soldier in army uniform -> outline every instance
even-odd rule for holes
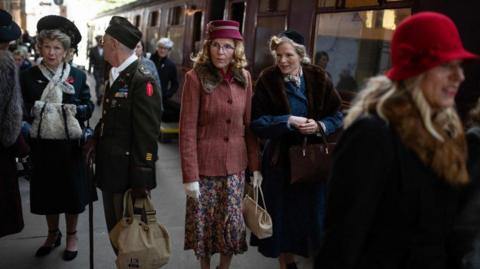
[[[134,52],[135,47],[141,38],[142,33],[123,17],[114,16],[105,32],[104,41],[104,59],[112,65],[109,75],[104,98],[102,117],[96,128],[96,174],[97,186],[102,190],[107,227],[110,232],[123,215],[123,195],[125,191],[131,188],[133,198],[144,197],[156,186],[155,171],[155,163],[157,159],[157,139],[159,135],[161,108],[161,95],[152,75],[139,61]]]

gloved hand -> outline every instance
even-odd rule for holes
[[[87,111],[88,107],[89,106],[81,104],[83,105],[77,105],[76,108],[76,118],[82,121],[85,121],[87,118]]]
[[[184,183],[184,188],[186,195],[192,198],[197,199],[200,197],[200,189],[198,180],[193,182],[188,183]]]
[[[263,179],[262,175],[261,175],[260,171],[254,171],[253,174],[254,175],[250,178],[254,188],[256,187],[260,187],[262,183]]]
[[[288,123],[287,121],[288,126],[295,128],[299,128],[297,127],[307,122],[307,118],[304,117],[294,116],[293,115],[288,118]]]

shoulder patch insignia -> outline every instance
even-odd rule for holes
[[[146,85],[146,95],[149,96],[149,97],[153,95],[153,86],[151,82],[149,80]]]
[[[152,161],[153,159],[153,154],[151,153],[146,153],[146,160],[148,161]]]
[[[149,75],[152,73],[142,64],[140,64],[138,69],[139,69],[140,72],[145,75]]]

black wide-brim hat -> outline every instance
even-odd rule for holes
[[[12,20],[12,16],[6,11],[2,9],[0,9],[0,42],[11,42],[9,41],[15,40],[19,38],[21,34],[21,30],[17,23],[16,23]]]
[[[82,37],[78,29],[73,22],[64,17],[55,15],[50,15],[43,17],[38,21],[37,26],[37,33],[39,33],[43,30],[52,30],[57,29],[69,36],[71,40],[71,48],[77,49],[77,44],[81,41]]]

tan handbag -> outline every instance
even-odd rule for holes
[[[124,194],[124,217],[115,226],[110,233],[110,238],[114,247],[118,249],[118,254],[116,262],[117,268],[122,269],[153,269],[160,268],[168,262],[171,252],[169,235],[165,227],[157,222],[155,215],[156,213],[151,202],[150,198],[136,199],[135,204],[135,208],[143,208],[146,216],[146,222],[142,222],[141,215],[134,214],[130,190]]]
[[[244,197],[242,205],[243,207],[243,214],[245,221],[246,225],[257,238],[262,239],[267,238],[272,236],[273,232],[273,226],[271,218],[268,212],[267,213],[263,192],[260,186],[254,188],[253,200],[248,194]],[[258,197],[259,191],[261,196],[263,204],[265,209],[261,207],[258,203]]]

